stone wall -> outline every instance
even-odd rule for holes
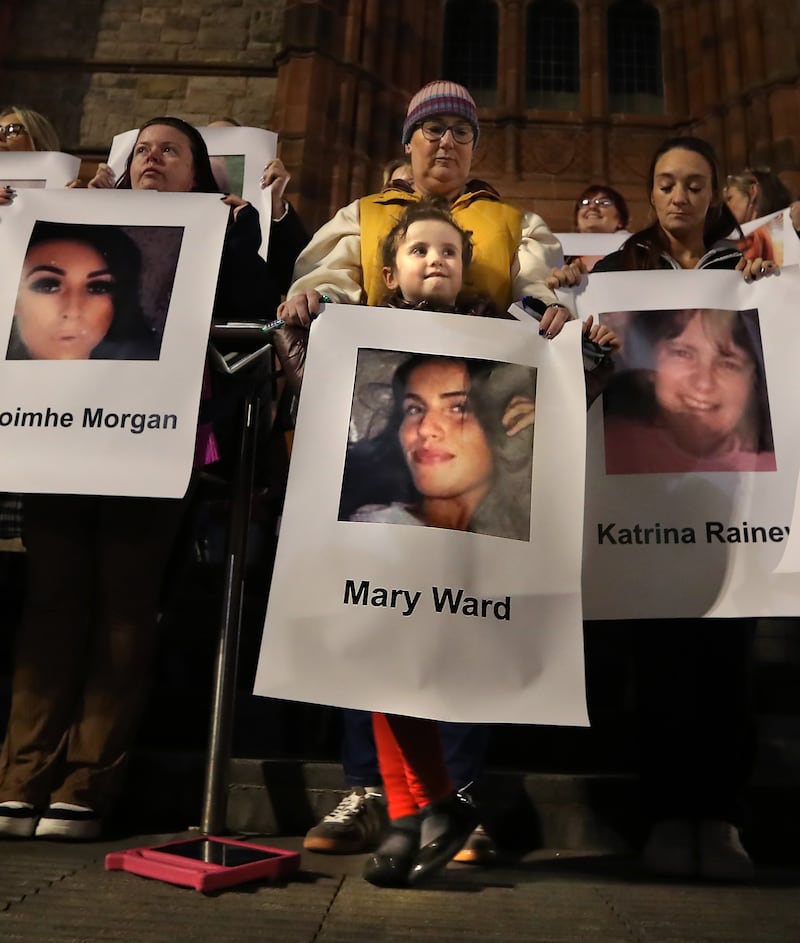
[[[68,5],[58,0],[31,0],[16,6],[0,75],[5,101],[29,105],[49,116],[60,134],[64,149],[92,157],[105,155],[113,135],[158,114],[172,113],[198,125],[228,115],[246,125],[269,126],[278,82],[274,59],[280,46],[286,0],[72,0]]]

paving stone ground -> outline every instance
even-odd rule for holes
[[[359,877],[364,858],[303,854],[301,871],[285,884],[254,883],[211,895],[103,868],[107,851],[158,843],[182,836],[150,834],[82,846],[39,841],[0,841],[0,940],[4,943],[223,943],[361,943],[538,941],[545,943],[793,943],[800,940],[800,870],[761,869],[754,886],[734,887],[709,884],[659,883],[642,877],[633,858],[541,850],[517,861],[503,860],[490,870],[453,865],[426,889],[392,890],[373,888]],[[300,838],[255,840],[285,848],[300,849]]]

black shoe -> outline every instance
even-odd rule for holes
[[[415,885],[425,880],[446,865],[460,850],[468,837],[479,822],[479,813],[467,796],[457,792],[453,797],[437,806],[437,813],[446,815],[449,821],[442,833],[426,844],[419,850],[408,878],[408,885]]]
[[[410,873],[415,861],[413,853],[392,855],[376,853],[368,858],[364,867],[363,876],[369,883],[381,887],[390,887],[399,888],[408,886]]]

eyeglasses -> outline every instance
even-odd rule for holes
[[[6,125],[0,125],[0,140],[5,140],[9,138],[15,138],[28,132],[24,124],[20,123],[10,123]]]
[[[425,139],[431,142],[438,142],[445,136],[448,131],[451,132],[454,141],[459,144],[466,144],[472,142],[475,137],[475,131],[472,125],[466,122],[462,122],[449,125],[437,120],[428,120],[422,122],[419,126],[422,133]]]
[[[586,207],[590,206],[607,207],[614,205],[614,201],[609,198],[584,198],[579,201],[579,205]]]

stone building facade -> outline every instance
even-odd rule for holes
[[[294,175],[290,191],[311,226],[319,225],[341,204],[378,186],[382,163],[400,152],[399,134],[408,97],[423,83],[444,74],[476,38],[484,60],[465,65],[477,69],[482,132],[473,167],[476,174],[491,181],[508,199],[522,206],[534,206],[558,230],[570,228],[573,198],[587,182],[608,181],[630,198],[636,227],[646,222],[647,206],[643,185],[652,151],[666,135],[697,132],[715,143],[726,171],[765,165],[779,171],[792,190],[800,192],[800,2],[791,0],[573,0],[137,0],[0,0],[0,80],[5,100],[28,104],[46,113],[55,123],[66,149],[84,156],[88,168],[105,153],[112,135],[158,113],[175,113],[199,124],[231,114],[244,124],[271,127],[281,133],[281,155]],[[614,31],[641,16],[656,22],[659,96],[655,103],[633,96],[622,110],[608,83],[623,67],[611,49]],[[575,63],[574,85],[565,92],[544,83],[545,95],[531,93],[531,60],[549,56],[550,47],[535,43],[554,22],[574,29],[573,40],[555,56]],[[475,11],[488,16],[485,30]]]

